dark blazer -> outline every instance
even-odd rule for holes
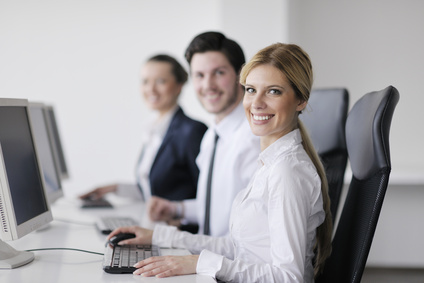
[[[150,182],[152,195],[157,196],[171,200],[180,200],[194,198],[196,197],[199,170],[195,161],[200,149],[200,144],[204,134],[207,130],[207,126],[186,116],[180,107],[174,115],[153,163],[150,173]]]

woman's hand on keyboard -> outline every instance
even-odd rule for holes
[[[148,277],[155,276],[159,278],[181,275],[191,274],[195,274],[199,255],[188,255],[186,256],[165,256],[151,257],[142,261],[141,261],[134,265],[137,269],[133,274]]]
[[[136,226],[129,226],[127,227],[122,227],[118,228],[113,231],[108,235],[107,240],[109,241],[112,237],[122,233],[130,233],[135,234],[135,238],[127,239],[120,242],[119,244],[124,245],[138,244],[141,245],[148,245],[152,244],[152,242],[153,230],[151,230],[143,228]]]

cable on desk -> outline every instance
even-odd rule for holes
[[[29,249],[25,251],[30,252],[38,251],[53,250],[66,250],[82,252],[98,255],[104,256],[104,253],[100,253],[86,250],[71,248],[41,248],[37,249]]]

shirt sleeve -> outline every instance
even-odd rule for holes
[[[210,276],[215,278],[217,273],[222,267],[222,263],[224,259],[224,256],[216,254],[207,250],[203,250],[200,254],[196,268],[196,272],[197,274]]]
[[[184,207],[184,220],[189,223],[196,223],[198,222],[197,213],[197,199],[189,199],[183,201]]]
[[[218,254],[220,254],[233,259],[234,251],[231,239],[228,237],[213,237],[204,235],[192,234],[188,232],[178,231],[176,227],[172,226],[160,225],[156,225],[154,229],[153,235],[153,239],[152,243],[161,247],[172,248],[183,248],[189,250],[193,254],[200,254],[202,250],[206,249]]]

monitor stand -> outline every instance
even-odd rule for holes
[[[34,252],[18,251],[16,250],[8,244],[1,240],[0,241],[0,269],[12,269],[26,264],[34,260]]]

